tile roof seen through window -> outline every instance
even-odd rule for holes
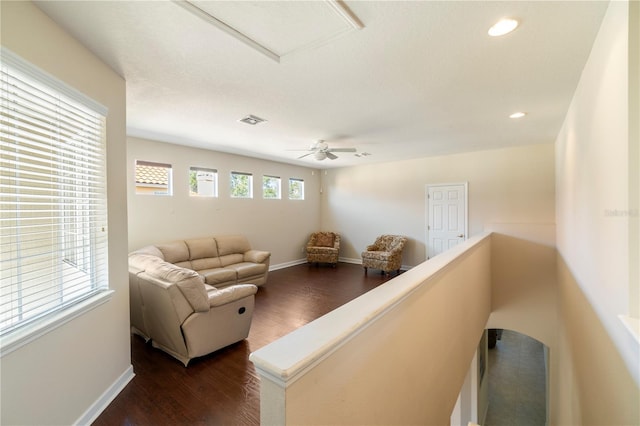
[[[136,164],[136,184],[147,184],[162,185],[167,186],[169,182],[169,168],[155,166]]]

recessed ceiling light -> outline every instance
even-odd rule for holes
[[[517,20],[508,18],[504,18],[506,19],[502,19],[495,24],[487,31],[490,36],[501,36],[509,33],[516,29],[519,24]]]
[[[514,119],[525,117],[524,116],[527,114],[524,112],[515,112],[508,117]]]

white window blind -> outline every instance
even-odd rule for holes
[[[105,139],[106,109],[3,49],[0,82],[0,199],[0,337],[5,337],[52,314],[56,314],[108,289],[106,165]]]

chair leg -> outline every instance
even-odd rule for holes
[[[367,274],[368,268],[365,266],[364,269],[365,277]]]

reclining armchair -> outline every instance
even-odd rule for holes
[[[379,269],[389,277],[391,271],[396,271],[399,275],[402,262],[402,254],[404,246],[407,242],[407,238],[403,236],[391,235],[381,235],[376,240],[374,244],[367,246],[366,251],[362,251],[362,262],[366,276],[368,268]]]
[[[237,284],[218,289],[205,283],[202,277],[197,272],[168,263],[157,257],[144,254],[137,254],[129,258],[130,289],[131,302],[141,305],[137,315],[132,315],[132,329],[147,340],[151,340],[153,346],[166,352],[180,361],[186,366],[192,358],[205,355],[246,338],[250,329],[254,306],[254,296],[257,291],[257,286],[252,284]]]
[[[310,263],[328,263],[335,267],[338,262],[340,243],[340,235],[333,232],[316,232],[311,234],[311,235],[306,248],[307,256],[307,261]]]

